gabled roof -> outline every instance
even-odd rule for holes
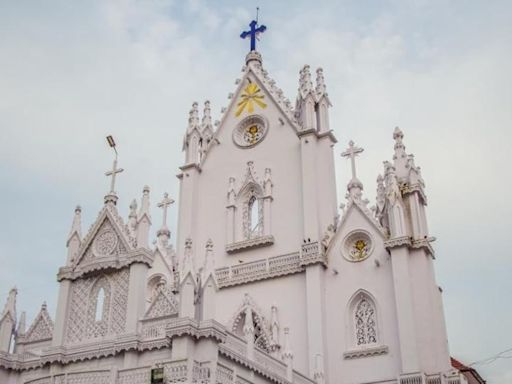
[[[168,291],[165,287],[161,287],[163,288],[158,288],[158,292],[151,303],[145,314],[144,319],[152,319],[167,316],[173,315],[177,315],[179,310],[177,301],[172,293]]]
[[[205,152],[204,161],[209,150],[214,142],[218,142],[219,133],[223,128],[227,119],[235,107],[240,95],[249,82],[255,82],[259,87],[269,98],[296,132],[300,132],[300,127],[296,120],[292,106],[289,100],[285,98],[282,90],[276,86],[275,81],[269,77],[268,72],[262,68],[261,64],[256,60],[251,60],[247,65],[242,68],[242,78],[237,81],[237,87],[231,98],[230,102],[227,108],[225,109],[217,129],[214,134],[213,139]]]
[[[47,309],[45,302],[41,308],[40,312],[38,314],[30,327],[24,336],[25,342],[32,342],[48,340],[53,337],[53,332],[54,326]]]
[[[342,217],[341,221],[338,226],[337,232],[340,232],[340,229],[345,225],[348,216],[352,209],[358,209],[365,218],[366,218],[370,225],[374,227],[377,231],[379,233],[385,238],[387,237],[386,231],[374,217],[371,211],[367,208],[366,203],[360,200],[356,199],[349,199],[345,212]]]
[[[100,231],[106,227],[111,227],[126,250],[132,250],[137,246],[135,237],[134,238],[118,213],[114,205],[110,204],[105,204],[105,205],[100,212],[95,222],[89,230],[82,243],[78,253],[78,256],[75,261],[73,267],[75,267],[80,264],[90,249],[94,240],[98,235]]]

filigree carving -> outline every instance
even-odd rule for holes
[[[92,276],[75,281],[72,285],[70,307],[67,324],[66,337],[66,343],[77,343],[87,339],[103,336],[110,334],[119,334],[124,332],[125,325],[129,277],[129,268],[111,273],[108,277],[104,276],[100,277]],[[100,289],[104,289],[105,295],[105,299],[103,307],[103,316],[101,321],[96,322],[96,304],[97,294]]]
[[[25,335],[24,342],[33,342],[51,339],[53,335],[53,329],[54,325],[47,310],[46,304],[43,304],[42,308],[31,326]]]
[[[363,345],[376,344],[377,342],[376,317],[375,308],[372,302],[367,297],[363,296],[355,307],[354,318],[356,337],[356,344],[359,346]]]

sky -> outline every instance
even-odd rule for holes
[[[339,156],[351,139],[366,150],[357,160],[358,176],[365,186],[365,196],[374,202],[377,176],[382,170],[382,161],[391,159],[393,152],[392,132],[395,126],[402,128],[407,151],[413,154],[427,184],[429,228],[435,238],[437,283],[442,287],[451,354],[465,363],[480,361],[512,347],[512,305],[512,271],[510,238],[512,125],[512,3],[508,1],[366,0],[342,1],[264,1],[256,2],[187,0],[121,1],[0,1],[0,198],[4,219],[0,221],[0,303],[1,307],[11,286],[18,286],[18,311],[26,310],[29,322],[45,300],[54,314],[58,288],[55,277],[66,256],[66,241],[76,204],[82,205],[82,228],[85,233],[101,208],[110,183],[103,174],[111,167],[112,155],[104,137],[112,133],[118,145],[121,166],[126,170],[118,177],[119,210],[127,217],[130,200],[140,197],[144,184],[151,187],[154,222],[160,222],[161,212],[154,206],[166,190],[176,200],[178,193],[177,169],[184,162],[181,146],[191,103],[211,100],[214,120],[220,118],[220,109],[227,105],[249,47],[239,36],[260,6],[260,21],[269,27],[258,44],[264,66],[293,102],[298,89],[298,73],[302,66],[323,67],[329,96],[332,102],[331,125],[340,143],[335,147],[338,193],[341,202],[349,176],[349,164]],[[474,365],[490,384],[512,383],[512,359],[499,359],[491,363]],[[176,207],[170,209],[171,232],[175,233]]]

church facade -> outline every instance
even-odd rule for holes
[[[93,384],[192,383],[253,384],[266,383],[333,384],[337,383],[452,384],[466,383],[464,378],[451,368],[441,294],[434,277],[434,253],[427,225],[425,185],[419,168],[405,148],[401,130],[393,131],[394,152],[376,181],[377,199],[373,205],[363,197],[363,186],[356,176],[355,157],[363,151],[352,142],[342,154],[351,161],[352,174],[343,203],[339,206],[333,153],[337,141],[329,125],[329,100],[322,70],[317,69],[315,85],[308,65],[300,71],[299,92],[294,107],[263,68],[261,54],[251,49],[230,102],[218,124],[212,121],[209,102],[205,102],[200,116],[198,103],[192,105],[183,144],[185,160],[179,171],[178,233],[173,247],[167,225],[167,211],[173,202],[167,195],[156,205],[164,211],[162,225],[157,227],[155,244],[150,239],[152,220],[149,187],[144,187],[140,201],[131,202],[126,220],[120,213],[114,178],[121,170],[114,161],[111,187],[97,218],[87,233],[81,231],[81,208],[76,208],[67,244],[67,257],[58,273],[59,293],[56,313],[52,317],[44,304],[31,325],[26,327],[24,313],[17,317],[16,290],[12,289],[0,319],[0,384]]]

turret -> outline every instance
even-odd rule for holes
[[[75,260],[79,249],[80,248],[82,239],[81,234],[81,206],[76,206],[74,216],[70,232],[67,240],[66,245],[68,249],[67,260],[68,265],[72,264]]]
[[[16,322],[16,302],[17,290],[16,288],[12,288],[9,293],[7,301],[2,312],[0,316],[0,352],[9,353],[11,345],[11,341],[13,336],[15,332]]]
[[[188,125],[184,141],[183,149],[186,154],[186,165],[191,164],[198,164],[200,161],[200,152],[202,144],[201,126],[199,120],[198,103],[195,101],[192,105],[192,109],[190,110],[189,115]]]

